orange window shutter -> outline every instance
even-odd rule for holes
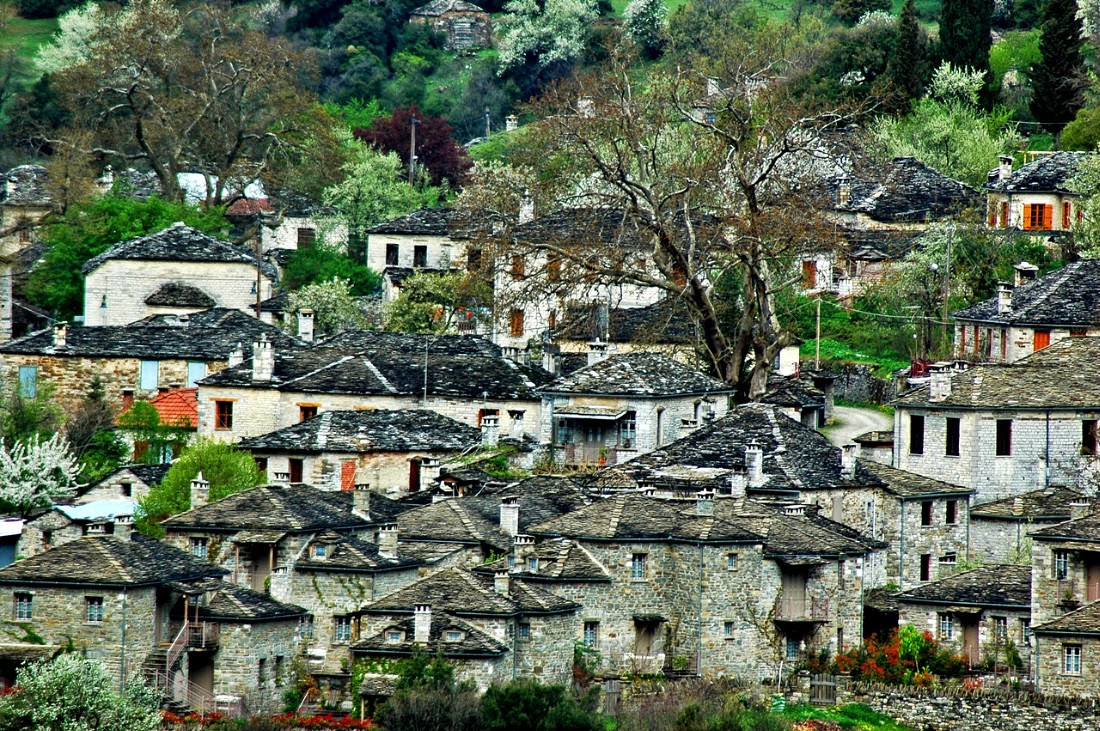
[[[1053,226],[1052,220],[1053,214],[1053,205],[1042,205],[1042,226],[1044,230],[1052,230]]]
[[[341,491],[350,491],[355,489],[355,482],[356,462],[353,460],[346,460],[341,462]]]
[[[1069,202],[1063,202],[1062,225],[1063,230],[1069,230],[1071,223],[1071,206]]]
[[[1009,227],[1009,205],[1007,201],[1001,203],[1001,226],[1006,228]]]
[[[1036,351],[1046,348],[1050,345],[1050,331],[1037,331],[1034,332],[1033,339],[1033,350]]]
[[[1023,204],[1023,228],[1026,230],[1033,228],[1032,213],[1033,204]]]

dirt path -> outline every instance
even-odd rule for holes
[[[852,442],[853,438],[869,431],[878,430],[893,431],[893,421],[889,416],[876,410],[843,406],[835,406],[834,411],[835,424],[822,431],[834,445],[840,446]]]

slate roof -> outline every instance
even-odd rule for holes
[[[167,519],[162,525],[171,532],[195,529],[225,532],[254,531],[276,531],[286,533],[302,533],[326,530],[364,528],[372,524],[391,522],[401,508],[396,502],[377,494],[371,494],[370,521],[352,514],[352,491],[328,492],[303,484],[268,484],[249,489]]]
[[[933,582],[927,583],[896,595],[898,602],[917,604],[937,604],[967,606],[1031,608],[1031,566],[990,564],[964,571]]]
[[[849,180],[851,195],[848,203],[838,206],[838,210],[862,212],[878,222],[903,223],[937,220],[954,214],[965,208],[981,204],[981,195],[971,187],[937,171],[912,157],[897,157],[875,170],[873,176],[863,173]],[[839,184],[839,179],[835,179],[831,184],[835,192]]]
[[[521,365],[503,355],[498,347],[478,336],[436,336],[367,331],[345,332],[308,350],[285,351],[276,346],[273,379],[269,382],[253,383],[251,363],[223,370],[203,380],[203,385],[217,386],[269,388],[282,391],[341,394],[422,396],[424,390],[425,350],[428,371],[427,390],[428,395],[476,399],[487,398],[506,400],[540,400],[535,388],[551,380],[552,376],[541,368]]]
[[[764,555],[782,561],[793,562],[808,558],[832,558],[863,555],[874,549],[887,547],[885,543],[879,542],[845,525],[822,516],[814,505],[794,505],[791,512],[786,506],[749,500],[744,502],[720,498],[715,500],[715,514],[722,519],[741,522],[764,535]]]
[[[242,439],[237,446],[256,451],[322,452],[388,452],[437,451],[458,452],[481,442],[480,430],[430,410],[394,410],[326,411],[311,419],[265,434]]]
[[[420,651],[430,655],[442,654],[447,657],[499,657],[510,651],[507,646],[468,623],[451,615],[432,610],[428,641],[422,644],[414,643],[415,619],[411,618],[396,621],[381,632],[351,644],[349,648],[351,652],[374,656],[382,655],[408,656]],[[399,642],[389,641],[386,636],[388,632],[395,629],[404,633],[404,639]],[[458,641],[446,640],[446,630],[459,630],[462,634],[462,639]]]
[[[614,244],[623,249],[640,249],[648,247],[649,235],[640,230],[637,220],[620,210],[608,208],[565,208],[539,217],[529,222],[516,226],[512,232],[513,240],[533,246],[566,246],[599,240],[604,247]],[[720,228],[715,219],[701,217],[694,223],[696,235],[701,238],[721,236]]]
[[[308,610],[296,605],[280,602],[263,593],[223,581],[212,581],[198,588],[205,589],[204,596],[205,600],[198,608],[200,619],[216,621],[245,622],[297,618],[309,614]]]
[[[860,466],[881,480],[886,487],[887,491],[904,499],[937,496],[956,496],[961,498],[976,493],[975,489],[952,484],[902,470],[870,460],[859,460]]]
[[[822,434],[788,417],[778,407],[766,404],[746,404],[734,408],[723,417],[700,428],[667,446],[607,469],[596,479],[599,484],[611,486],[636,487],[642,483],[661,484],[661,472],[672,467],[690,467],[714,470],[717,477],[728,481],[728,473],[745,471],[744,447],[754,443],[763,450],[762,467],[765,481],[758,487],[749,490],[795,491],[844,487],[883,486],[883,482],[862,464],[857,464],[854,480],[846,478],[841,471],[841,450],[831,444]]]
[[[57,348],[53,345],[53,329],[43,330],[0,345],[0,353],[86,357],[192,360],[225,360],[240,342],[246,354],[251,352],[252,344],[264,336],[275,348],[284,350],[305,348],[306,344],[294,337],[239,310],[214,308],[185,316],[157,315],[123,326],[67,327],[65,346]]]
[[[1011,311],[998,315],[996,296],[952,313],[956,319],[1004,324],[1074,327],[1100,326],[1100,259],[1081,259],[1013,289]]]
[[[1088,515],[1034,531],[1030,534],[1034,540],[1047,541],[1064,541],[1068,543],[1078,542],[1087,543],[1100,543],[1100,513],[1093,513]]]
[[[636,397],[650,397],[718,393],[731,393],[734,389],[722,382],[659,353],[636,351],[609,356],[542,387],[540,391],[550,394],[569,394],[620,395]]]
[[[175,262],[241,263],[255,266],[255,255],[233,244],[196,230],[182,223],[178,222],[158,232],[120,242],[97,256],[87,261],[82,268],[82,273],[87,275],[109,260],[169,261]],[[271,279],[277,279],[277,272],[270,264],[262,263],[263,272]]]
[[[132,540],[113,535],[79,538],[0,569],[0,584],[86,585],[109,586],[154,586],[172,582],[186,582],[223,576],[227,571],[196,559],[190,554],[157,541],[135,534]]]
[[[894,435],[893,431],[881,430],[883,431],[873,430],[853,437],[853,441],[858,444],[870,447],[892,445],[894,441]]]
[[[183,427],[198,428],[198,415],[197,388],[183,388],[181,389],[172,389],[153,398],[148,402],[157,410],[161,425],[177,425]]]
[[[1034,633],[1041,634],[1068,635],[1100,635],[1100,601],[1090,603],[1076,610],[1062,615],[1048,622],[1032,627]]]
[[[639,493],[627,493],[608,498],[562,516],[530,527],[525,531],[533,535],[557,536],[596,541],[640,541],[728,543],[763,543],[763,536],[737,519],[728,520],[710,516],[700,516],[686,509],[684,503],[646,496]]]
[[[435,573],[363,607],[360,611],[365,614],[377,614],[412,613],[415,605],[430,605],[433,612],[444,612],[460,616],[491,616],[508,617],[520,615],[555,614],[571,613],[580,608],[578,604],[554,595],[521,579],[511,579],[509,594],[498,593],[494,588],[494,577],[478,574],[466,569],[454,567]]]
[[[782,406],[804,408],[825,405],[825,395],[823,391],[815,386],[811,378],[798,376],[781,376],[773,374],[768,378],[767,389],[761,401],[765,403]]]
[[[1083,493],[1064,487],[1057,486],[1039,489],[1016,496],[971,506],[970,517],[1001,519],[1021,521],[1062,519],[1069,520],[1072,514],[1070,503],[1085,497]]]
[[[448,236],[450,222],[455,213],[454,208],[422,208],[406,215],[384,222],[375,225],[368,229],[368,233],[381,233],[415,235]],[[418,13],[422,8],[413,13]]]
[[[155,306],[211,308],[216,305],[215,299],[197,287],[181,282],[167,282],[145,299],[145,304]]]
[[[311,550],[295,562],[295,569],[306,571],[327,571],[371,573],[412,568],[422,565],[426,562],[405,554],[404,545],[398,544],[398,555],[392,559],[382,556],[377,545],[373,543],[331,531],[324,531],[313,540],[313,544],[321,543],[327,546],[325,558],[316,558]]]
[[[539,542],[533,548],[533,555],[538,558],[537,568],[534,572],[526,561],[517,561],[514,566],[510,566],[508,557],[475,568],[475,572],[492,574],[498,571],[508,570],[515,577],[534,582],[611,582],[610,573],[581,545],[571,540],[559,538],[554,538]]]
[[[570,307],[554,331],[554,339],[559,340],[582,340],[587,342],[597,338],[612,343],[626,343],[685,344],[693,342],[695,335],[695,328],[687,308],[678,300],[668,298],[643,307],[628,308],[620,307],[607,309],[607,322],[601,322],[601,307],[591,305]]]
[[[463,0],[433,0],[433,1],[414,10],[411,15],[428,16],[440,16],[448,12],[470,12],[485,13],[486,11],[478,6]]]
[[[160,483],[170,468],[171,464],[158,464],[152,465],[140,464],[125,465],[120,470],[124,469],[130,471],[133,475],[141,480],[148,485],[152,486]]]
[[[1100,383],[1093,372],[1096,363],[1100,361],[1100,337],[1064,338],[1013,363],[981,364],[951,375],[951,393],[941,401],[929,402],[929,383],[901,394],[893,403],[900,406],[990,410],[1001,409],[1095,409],[1100,402]]]
[[[985,186],[987,190],[1005,193],[1076,193],[1065,185],[1075,174],[1083,157],[1094,153],[1069,151],[1061,151],[1043,156],[1015,170],[1005,179],[992,182]]]
[[[49,172],[42,166],[36,165],[22,165],[9,169],[4,177],[3,204],[17,206],[48,206],[54,202],[45,187]]]

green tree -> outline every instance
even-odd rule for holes
[[[563,685],[545,685],[533,680],[514,680],[508,683],[490,686],[482,698],[482,716],[485,729],[489,731],[602,731],[606,726],[596,707],[594,694],[588,694],[582,698],[577,698]]]
[[[398,664],[398,679],[395,693],[379,711],[376,720],[388,731],[479,731],[483,728],[477,691],[471,683],[457,683],[454,666],[440,655],[434,657],[418,652]]]
[[[1074,243],[1080,255],[1092,258],[1100,257],[1100,162],[1094,154],[1081,159],[1073,177],[1067,182],[1067,187],[1081,195],[1077,205],[1082,214],[1082,220],[1076,224],[1074,231]]]
[[[37,731],[157,731],[162,723],[158,699],[140,680],[128,682],[122,693],[115,690],[117,679],[108,676],[100,661],[87,659],[71,651],[50,659],[36,661],[19,668],[13,691],[0,697],[0,731],[20,731],[28,728]]]
[[[162,423],[157,409],[147,401],[138,401],[118,418],[118,428],[126,433],[134,444],[134,462],[148,464],[160,464],[166,453],[177,455],[189,441],[196,426],[180,416],[180,423]]]
[[[52,384],[39,385],[33,395],[24,395],[17,385],[6,386],[0,394],[0,444],[7,446],[35,437],[46,439],[60,430],[64,415],[54,399],[55,390]]]
[[[27,284],[26,293],[30,301],[53,312],[60,319],[69,319],[83,311],[83,279],[81,268],[90,259],[121,241],[158,231],[179,220],[201,231],[217,234],[228,228],[221,208],[200,209],[194,206],[165,201],[155,197],[142,201],[126,196],[123,190],[71,207],[63,216],[41,230],[41,238],[47,249],[43,259],[34,269]]]
[[[263,483],[264,475],[257,466],[251,454],[232,445],[208,439],[199,439],[184,450],[174,462],[159,485],[151,489],[148,495],[140,501],[135,523],[139,531],[158,538],[165,533],[159,523],[170,516],[184,512],[190,508],[190,484],[201,472],[204,479],[210,483],[209,500],[215,501]]]
[[[365,265],[356,262],[332,248],[327,246],[317,246],[310,249],[298,249],[289,258],[283,270],[283,285],[292,290],[298,290],[306,286],[336,279],[348,281],[351,294],[355,296],[368,296],[378,291],[381,286],[381,276]]]
[[[107,399],[102,380],[96,375],[89,386],[88,391],[76,409],[68,415],[65,425],[65,437],[74,456],[81,465],[80,479],[86,483],[94,483],[116,469],[128,455],[128,447],[119,437],[114,428],[115,410]]]
[[[917,17],[914,0],[906,0],[898,21],[894,43],[885,75],[889,83],[887,107],[892,111],[904,114],[910,110],[912,103],[922,97],[929,77],[928,58],[929,43],[928,38]]]
[[[1043,10],[1040,43],[1041,61],[1031,67],[1030,76],[1035,91],[1030,106],[1032,115],[1051,132],[1057,133],[1074,118],[1084,104],[1084,90],[1087,84],[1082,55],[1084,42],[1082,24],[1076,0],[1047,0]]]
[[[940,21],[940,57],[957,68],[973,70],[982,73],[983,89],[987,95],[990,75],[991,22],[994,0],[943,0]]]
[[[305,309],[314,310],[314,326],[316,335],[325,336],[351,329],[359,329],[365,327],[367,323],[364,313],[352,291],[350,283],[346,280],[335,278],[311,284],[291,294],[288,310],[295,314]]]
[[[419,272],[406,279],[397,298],[386,306],[384,316],[386,329],[399,332],[440,333],[455,332],[461,323],[483,323],[489,316],[492,294],[491,287],[481,278],[474,274],[457,272],[447,273],[431,273]]]
[[[530,62],[542,67],[557,63],[569,64],[580,58],[585,49],[589,33],[600,14],[593,0],[510,0],[504,7],[508,14],[499,21],[501,71]]]
[[[831,13],[843,22],[854,24],[869,13],[880,11],[889,11],[891,4],[888,0],[833,0],[831,7]]]
[[[1087,107],[1078,111],[1073,121],[1066,125],[1059,138],[1059,148],[1065,150],[1072,150],[1095,151],[1100,143],[1100,107]]]

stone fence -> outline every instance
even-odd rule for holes
[[[827,361],[821,364],[824,368],[838,375],[833,387],[833,394],[835,399],[882,404],[887,403],[897,396],[896,382],[874,376],[872,367],[864,364]],[[803,362],[803,368],[812,367],[812,362]]]

